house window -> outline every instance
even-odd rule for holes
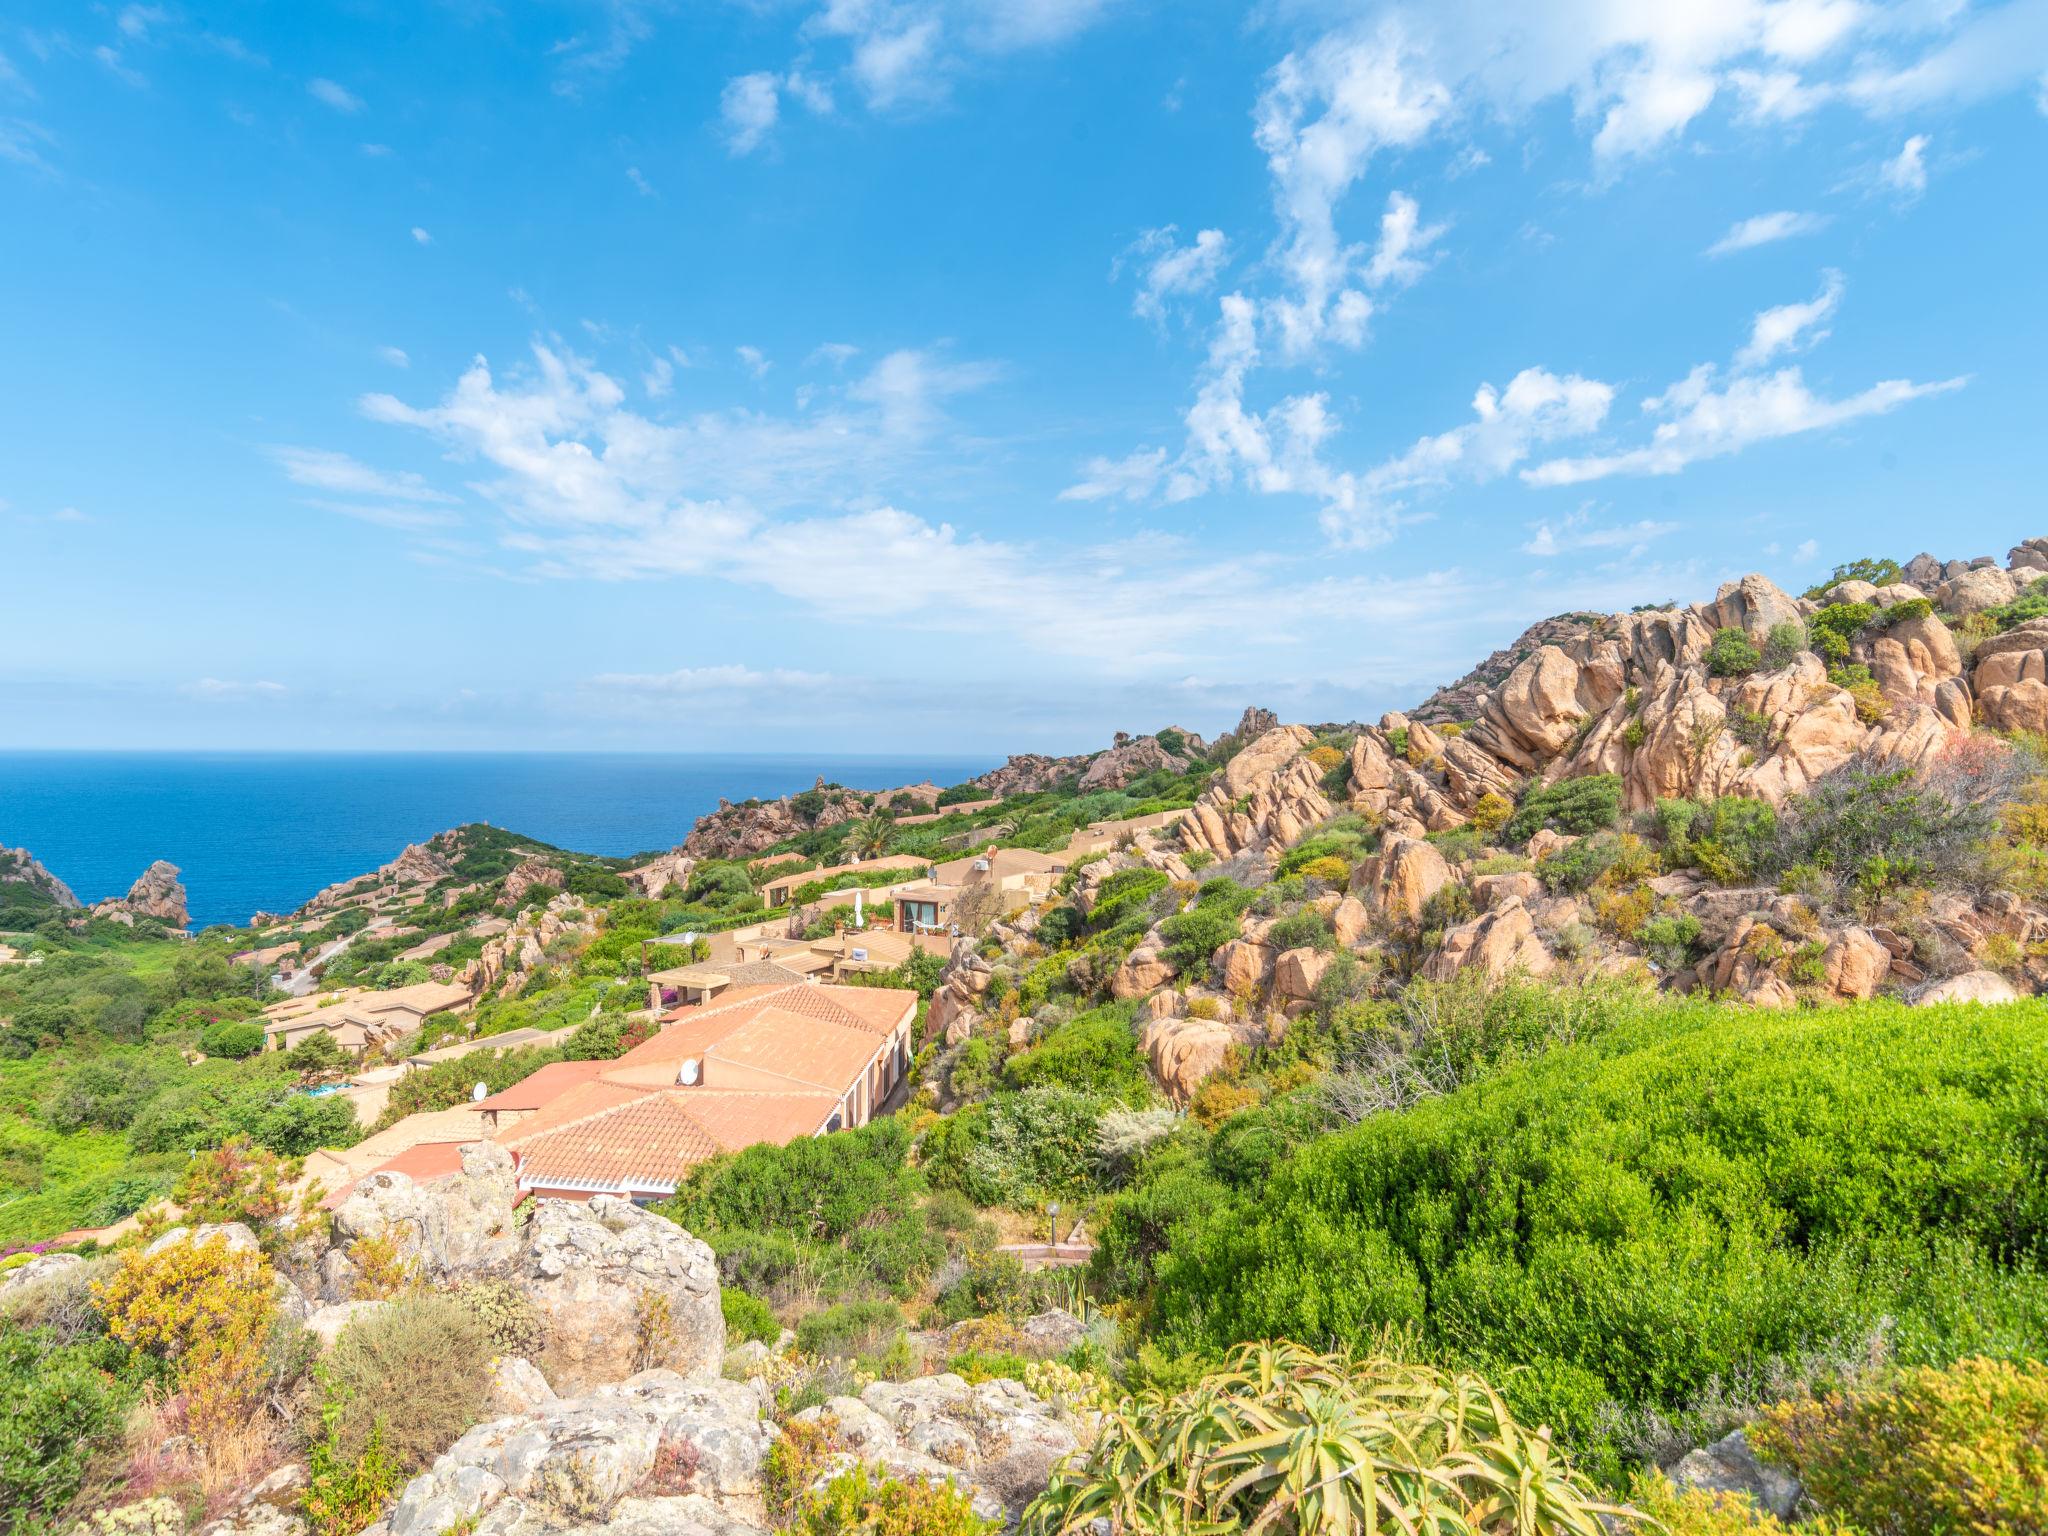
[[[903,909],[906,926],[934,928],[938,925],[938,906],[937,902],[905,901],[901,903]]]

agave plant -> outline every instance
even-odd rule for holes
[[[1179,1394],[1146,1393],[1106,1415],[1091,1453],[1060,1471],[1025,1513],[1026,1536],[1069,1536],[1104,1520],[1113,1536],[1380,1536],[1607,1536],[1601,1515],[1637,1523],[1636,1511],[1603,1503],[1552,1444],[1547,1430],[1521,1427],[1497,1392],[1481,1378],[1378,1355],[1321,1354],[1285,1341],[1242,1345],[1221,1369]]]

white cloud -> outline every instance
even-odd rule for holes
[[[145,76],[125,63],[120,52],[111,46],[101,45],[93,48],[93,56],[111,73],[128,85],[139,88],[147,86],[148,82]]]
[[[627,179],[641,195],[650,198],[657,197],[658,193],[637,166],[627,166],[625,172]]]
[[[735,77],[726,84],[721,96],[721,111],[728,151],[735,156],[747,155],[760,146],[777,121],[779,110],[779,98],[776,77],[767,71]]]
[[[59,174],[43,152],[56,144],[55,135],[39,124],[25,119],[0,117],[0,158],[54,178]]]
[[[396,346],[386,345],[378,348],[377,352],[380,359],[390,365],[401,369],[410,368],[410,359],[405,350]]]
[[[1817,541],[1813,539],[1808,539],[1801,542],[1794,550],[1794,559],[1803,562],[1809,562],[1816,558],[1819,552],[1819,546]]]
[[[606,673],[592,678],[593,685],[606,690],[659,695],[665,698],[698,698],[716,694],[817,693],[837,686],[840,680],[830,674],[785,668],[757,669],[743,663],[681,668],[662,673]]]
[[[1811,301],[1773,307],[1755,315],[1749,340],[1735,356],[1736,367],[1743,369],[1759,368],[1782,352],[1816,344],[1830,334],[1825,327],[1839,305],[1844,286],[1841,273],[1830,268],[1823,273],[1821,289]]]
[[[840,369],[860,352],[860,348],[848,343],[828,342],[817,345],[806,358],[804,366],[809,367],[826,362],[835,369]]]
[[[1604,423],[1614,397],[1614,386],[1577,375],[1557,375],[1542,367],[1530,367],[1514,376],[1504,391],[1482,383],[1472,401],[1474,420],[1439,434],[1420,438],[1403,453],[1380,463],[1357,478],[1351,506],[1326,506],[1322,519],[1325,532],[1339,545],[1362,549],[1386,541],[1402,519],[1405,494],[1463,483],[1484,484],[1508,473],[1545,443],[1587,435]]]
[[[1388,285],[1407,286],[1417,280],[1427,269],[1429,263],[1426,254],[1446,230],[1446,225],[1421,226],[1418,202],[1412,197],[1398,191],[1390,194],[1386,211],[1382,216],[1380,240],[1365,273],[1367,283],[1374,288]]]
[[[337,82],[323,77],[316,77],[307,82],[307,91],[318,101],[339,112],[352,115],[361,112],[365,105],[362,99]]]
[[[78,524],[92,521],[88,514],[74,506],[66,505],[57,509],[51,516],[52,521],[63,523]]]
[[[410,231],[411,238],[418,244],[422,246],[427,246],[433,244],[433,237],[429,231],[419,226],[413,226]]]
[[[226,703],[270,701],[286,696],[288,690],[282,683],[266,680],[225,680],[212,677],[203,677],[179,689],[186,696],[203,701]]]
[[[1639,556],[1651,542],[1677,531],[1679,524],[1642,519],[1630,524],[1601,527],[1591,525],[1591,507],[1583,507],[1555,522],[1546,519],[1533,525],[1531,538],[1521,546],[1522,552],[1537,558],[1549,558],[1585,550],[1625,549]]]
[[[451,503],[459,499],[428,484],[421,476],[414,472],[389,473],[361,463],[343,452],[294,446],[276,446],[267,451],[295,484],[322,491],[422,503]]]
[[[1812,213],[1781,210],[1739,220],[1705,252],[1709,257],[1719,257],[1818,231],[1827,224],[1826,217]]]
[[[1917,134],[1907,139],[1898,154],[1882,165],[1878,174],[1881,183],[1907,198],[1915,198],[1924,193],[1929,179],[1925,156],[1930,142],[1929,135]]]
[[[1167,453],[1164,448],[1139,449],[1121,460],[1098,456],[1089,460],[1084,469],[1084,479],[1058,493],[1061,500],[1091,501],[1104,499],[1145,500],[1153,494],[1166,470]]]
[[[1866,416],[1885,414],[1910,401],[1960,388],[1966,381],[1960,378],[1933,383],[1887,380],[1840,400],[1825,400],[1812,394],[1796,366],[1767,375],[1737,375],[1716,389],[1712,364],[1703,366],[1647,404],[1664,417],[1647,445],[1611,454],[1552,460],[1522,473],[1530,485],[1551,486],[1586,483],[1618,474],[1669,475],[1697,461],[1733,454],[1758,443],[1845,424]]]
[[[1186,247],[1176,243],[1177,227],[1171,225],[1147,230],[1112,263],[1111,276],[1117,278],[1126,262],[1140,267],[1141,275],[1132,306],[1135,315],[1163,321],[1166,302],[1171,298],[1192,296],[1210,290],[1228,259],[1228,244],[1220,229],[1202,229]]]
[[[152,27],[166,22],[170,19],[167,11],[156,5],[131,4],[123,8],[117,18],[117,26],[123,35],[136,40],[145,40]]]
[[[643,390],[650,399],[660,399],[668,397],[673,391],[674,365],[668,357],[657,356],[652,359],[649,369],[643,376]]]
[[[735,347],[735,354],[743,368],[756,380],[763,378],[772,367],[772,363],[759,348],[745,344]]]

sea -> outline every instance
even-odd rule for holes
[[[253,911],[290,911],[331,883],[374,869],[410,844],[454,825],[482,821],[567,849],[618,856],[673,847],[721,799],[771,798],[807,789],[819,778],[864,790],[928,781],[948,786],[997,766],[999,758],[668,754],[349,754],[0,752],[0,846],[25,847],[87,902],[123,893],[149,863],[161,857],[180,867],[195,925],[246,922]]]

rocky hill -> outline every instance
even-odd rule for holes
[[[45,906],[68,910],[79,909],[80,903],[67,884],[52,873],[27,849],[0,847],[0,905],[24,908]]]

